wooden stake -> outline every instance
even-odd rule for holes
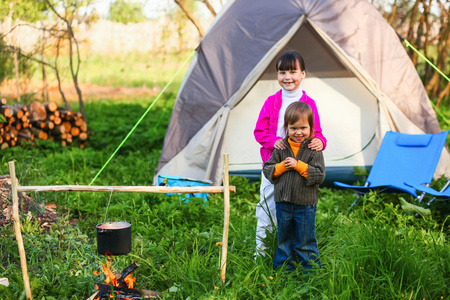
[[[17,181],[15,172],[15,168],[14,161],[10,161],[9,164],[11,183],[12,194],[13,202],[13,211],[14,229],[18,246],[20,257],[21,264],[24,283],[25,290],[27,299],[32,299],[32,296],[29,281],[26,258],[21,231],[20,225],[19,210],[19,202],[17,188]]]
[[[220,278],[223,284],[225,282],[226,266],[227,255],[228,241],[229,223],[230,213],[230,200],[229,177],[229,155],[224,153],[224,173],[223,177],[224,195],[224,224],[222,244],[221,274]]]

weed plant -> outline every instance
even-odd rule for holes
[[[436,299],[450,299],[450,247],[448,239],[450,230],[449,203],[433,201],[429,206],[403,194],[369,194],[363,197],[349,210],[356,197],[351,191],[321,187],[317,215],[317,235],[323,268],[305,275],[300,267],[292,271],[272,270],[275,235],[269,232],[266,243],[272,246],[265,257],[254,257],[256,219],[254,215],[259,196],[259,182],[251,183],[240,177],[232,177],[230,184],[236,186],[236,193],[231,194],[230,226],[226,278],[224,284],[220,280],[221,243],[223,230],[223,198],[221,194],[210,194],[207,202],[197,197],[185,202],[176,195],[133,193],[50,192],[28,193],[38,203],[55,203],[61,217],[48,229],[22,215],[21,222],[33,298],[42,300],[59,299],[86,299],[95,292],[93,284],[104,281],[104,275],[95,275],[106,261],[106,257],[97,253],[95,225],[107,221],[129,221],[132,225],[132,251],[129,255],[118,256],[113,259],[113,269],[118,272],[135,261],[140,267],[132,273],[137,279],[136,287],[164,292],[162,299]],[[55,143],[43,141],[2,150],[0,162],[0,174],[9,174],[8,162],[14,160],[16,164],[16,172],[20,185],[89,184],[147,108],[152,99],[138,98],[121,101],[103,99],[85,104],[91,139],[87,148],[63,147]],[[165,94],[95,181],[93,185],[151,185],[159,157],[173,102],[172,94]],[[10,287],[0,286],[0,299],[25,299],[18,249],[12,226],[0,227],[0,277],[8,277]],[[430,209],[430,215],[418,215],[402,208],[401,197],[407,202]],[[434,187],[442,186],[443,180],[433,182]]]

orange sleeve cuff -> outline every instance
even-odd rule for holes
[[[308,164],[305,163],[299,160],[298,160],[297,164],[295,168],[296,171],[300,173],[299,174],[307,179],[308,177],[307,171],[308,169]]]
[[[275,178],[280,176],[287,171],[284,164],[284,161],[281,162],[275,165],[275,167],[273,177]]]

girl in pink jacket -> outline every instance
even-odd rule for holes
[[[310,105],[313,111],[315,127],[314,136],[309,146],[310,149],[318,151],[324,150],[326,146],[326,138],[323,136],[318,113],[315,101],[308,96],[300,87],[301,80],[306,76],[305,64],[303,59],[299,52],[292,50],[283,53],[277,61],[276,66],[278,81],[282,89],[267,99],[264,104],[259,115],[254,133],[257,142],[262,146],[260,152],[263,164],[269,159],[274,149],[284,149],[285,145],[283,142],[284,134],[283,130],[284,120],[284,114],[288,105],[295,101],[303,101]],[[266,231],[272,232],[273,228],[272,225],[277,226],[275,203],[274,198],[274,185],[262,174],[261,178],[260,201],[256,208],[257,225],[256,236],[256,244],[257,250],[256,255],[260,254],[264,255],[264,250],[268,248],[263,241],[266,236]]]

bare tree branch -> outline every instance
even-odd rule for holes
[[[190,13],[190,12],[186,6],[184,0],[174,0],[176,4],[180,5],[179,6],[186,15],[188,18],[194,25],[197,29],[199,33],[199,34],[202,38],[205,34],[205,31],[195,16]]]
[[[73,19],[73,13],[76,9],[76,4],[72,2],[72,13],[68,12],[68,7],[65,7],[65,16],[62,16],[56,9],[50,1],[51,0],[45,0],[45,1],[53,13],[66,24],[68,34],[69,46],[69,65],[72,78],[78,96],[80,111],[85,120],[85,113],[83,99],[81,90],[79,87],[78,78],[78,74],[81,62],[78,42],[73,31],[73,25],[72,27]],[[75,56],[76,64],[74,68],[74,52],[73,47],[75,43],[76,53],[77,55]],[[59,53],[59,46],[58,51]]]
[[[201,0],[206,6],[213,16],[215,17],[217,14],[216,12],[208,0]]]

